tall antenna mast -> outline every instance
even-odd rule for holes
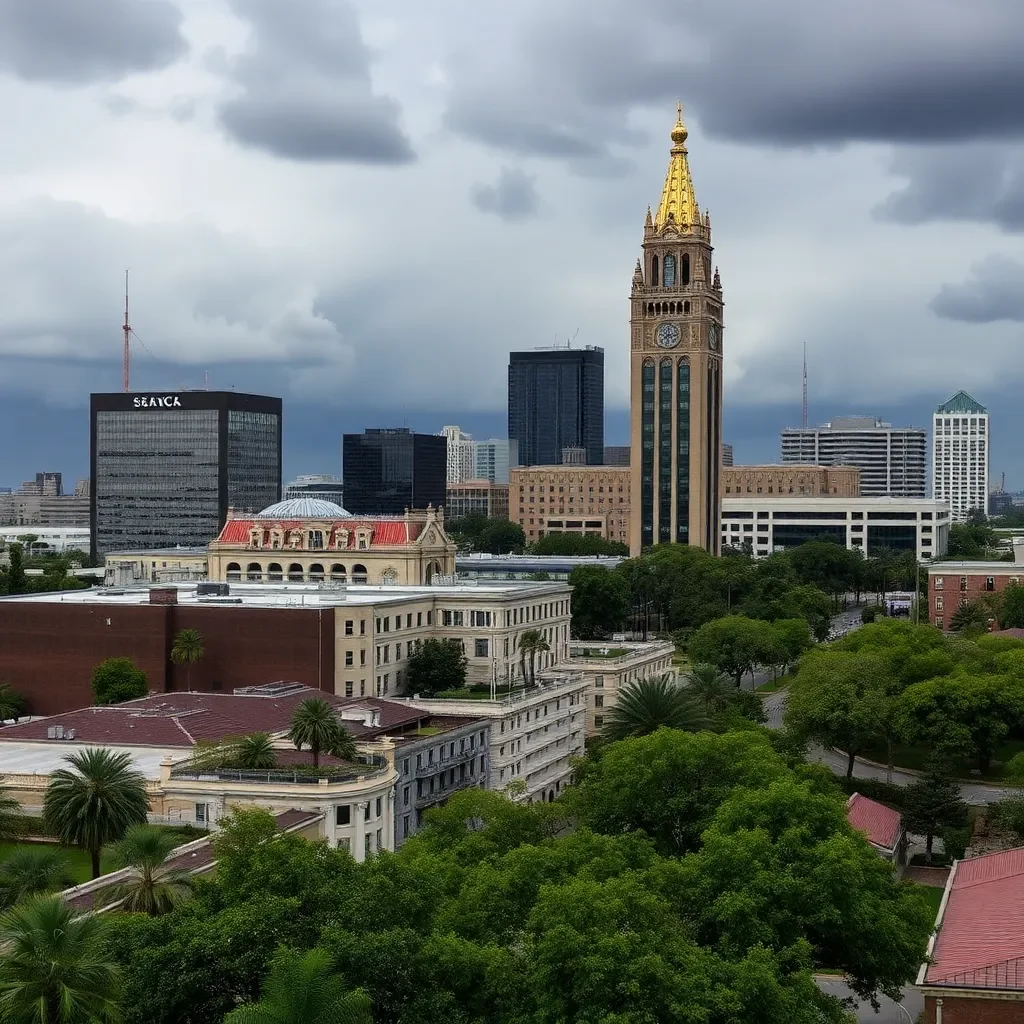
[[[807,427],[807,343],[805,340],[804,345],[804,401],[803,408],[801,412],[801,425],[806,431]]]
[[[129,309],[128,286],[129,271],[126,268],[125,275],[125,308],[123,329],[124,339],[123,364],[123,391],[127,393],[130,389],[130,342],[131,330],[129,318]]]

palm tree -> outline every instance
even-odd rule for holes
[[[698,731],[708,725],[708,719],[699,700],[679,685],[670,673],[636,680],[621,689],[616,703],[605,718],[604,737],[611,741],[647,735],[662,727],[691,731]]]
[[[267,732],[256,732],[240,738],[237,742],[235,750],[235,762],[240,769],[247,770],[268,770],[276,767],[276,757],[271,738]]]
[[[24,714],[26,702],[24,696],[6,683],[0,683],[0,723],[7,720],[12,719],[17,722],[20,716]]]
[[[114,857],[118,867],[131,869],[132,874],[129,879],[111,888],[108,903],[121,902],[124,911],[143,913],[156,917],[170,910],[192,890],[193,878],[186,869],[170,867],[167,862],[171,853],[179,844],[178,838],[167,830],[144,824],[132,826],[114,849]]]
[[[105,950],[105,937],[109,924],[103,917],[91,914],[80,916],[57,896],[42,896],[6,912],[0,919],[0,947],[5,951],[0,960],[0,1020],[38,1024],[77,1024],[84,1021],[107,1021],[117,1018],[120,971]]]
[[[688,691],[703,702],[706,712],[710,713],[724,709],[728,703],[734,687],[731,680],[711,664],[694,665],[689,675],[687,685]]]
[[[197,663],[203,658],[205,651],[202,633],[194,629],[182,629],[175,635],[170,653],[171,661],[175,664],[182,664],[186,665],[187,689],[191,690],[190,681],[191,664]]]
[[[105,844],[120,840],[131,826],[146,821],[149,804],[144,776],[134,769],[129,755],[100,748],[89,748],[64,757],[71,767],[53,770],[44,799],[43,818],[59,839],[67,845],[79,845],[90,852],[93,879],[100,876],[100,852]]]
[[[331,971],[331,956],[325,949],[317,948],[302,953],[282,947],[271,961],[270,970],[262,986],[260,1002],[239,1007],[225,1017],[224,1024],[372,1024],[370,999],[361,991],[347,991],[342,979]]]
[[[357,755],[351,735],[341,725],[332,708],[324,699],[310,698],[301,701],[294,711],[288,736],[300,752],[305,744],[312,752],[314,767],[318,766],[320,753],[327,752],[342,759],[351,760]]]
[[[524,631],[519,640],[519,645],[521,668],[524,678],[526,677],[526,659],[529,655],[529,677],[528,681],[530,686],[535,686],[535,670],[537,653],[549,651],[550,647],[540,630],[533,629]]]
[[[4,788],[0,786],[0,841],[16,839],[19,835],[17,823],[21,813],[20,803],[15,799],[6,795]]]
[[[43,847],[21,847],[0,864],[0,908],[10,908],[30,896],[67,887],[74,883],[68,871],[68,860],[58,849]]]

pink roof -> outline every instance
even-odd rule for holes
[[[946,906],[939,922],[931,959],[923,983],[968,987],[1024,990],[1024,961],[1024,936],[1024,847],[957,862],[947,885]]]
[[[894,809],[854,792],[847,802],[847,819],[852,826],[866,835],[870,843],[885,850],[894,850],[903,830],[901,815]]]
[[[313,523],[326,534],[332,533],[335,529],[342,528],[349,531],[346,549],[339,549],[333,546],[324,550],[325,557],[333,551],[344,550],[357,554],[355,530],[365,528],[371,531],[370,546],[401,546],[415,541],[422,531],[423,523],[401,519],[372,518],[368,519],[324,520],[278,520],[228,519],[217,540],[221,544],[247,545],[253,526],[264,529],[264,542],[269,538],[269,529],[279,527],[284,530],[301,529]],[[287,558],[290,548],[277,549],[264,549],[271,553],[276,553],[283,559]],[[303,552],[308,553],[308,549],[302,548]]]

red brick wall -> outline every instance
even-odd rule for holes
[[[334,691],[334,609],[245,609],[228,607],[92,605],[5,601],[0,602],[0,679],[27,696],[32,713],[47,715],[91,705],[90,675],[97,664],[109,657],[129,657],[147,674],[151,691],[187,689],[186,666],[171,665],[169,655],[174,633],[183,628],[196,628],[204,635],[205,657],[191,669],[191,688],[227,692],[237,687],[287,679]]]
[[[944,628],[949,629],[950,619],[964,599],[969,603],[974,602],[990,594],[1002,592],[1008,585],[1012,577],[1024,583],[1024,566],[1011,566],[1006,563],[993,563],[993,569],[980,573],[966,573],[967,585],[965,590],[961,590],[961,579],[964,574],[955,571],[947,575],[942,574],[943,582],[942,588],[937,588],[935,584],[938,574],[929,574],[929,621],[934,625],[938,617],[944,618]],[[988,576],[993,578],[993,590],[988,590],[987,585]],[[943,604],[941,611],[937,605],[937,600],[941,596]]]
[[[1024,1024],[1024,991],[1018,999],[1003,999],[965,998],[947,996],[943,997],[942,1015],[942,1024]],[[926,995],[924,1019],[925,1024],[936,1024],[936,998]]]

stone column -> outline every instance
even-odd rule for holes
[[[352,855],[359,863],[365,860],[365,812],[369,801],[362,801],[354,804],[356,819],[353,824]]]

